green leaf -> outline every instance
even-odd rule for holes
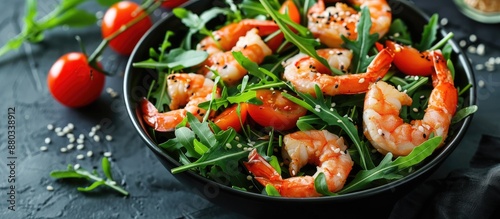
[[[199,158],[200,154],[196,151],[194,144],[195,136],[194,132],[190,129],[186,127],[182,127],[175,129],[175,135],[178,143],[182,144],[187,151],[186,156],[190,157]]]
[[[107,157],[103,157],[101,161],[101,166],[105,176],[110,180],[114,180],[113,179],[111,172],[111,168],[110,163]]]
[[[405,22],[398,18],[395,18],[391,24],[388,34],[389,36],[393,37],[393,40],[400,42],[407,45],[411,45],[412,43],[411,35]]]
[[[423,51],[428,50],[436,39],[436,36],[438,28],[438,14],[433,14],[430,19],[427,25],[425,25],[422,33],[422,37],[420,42],[416,44],[415,48],[419,50],[419,51]]]
[[[433,153],[434,150],[438,147],[442,140],[442,136],[437,136],[429,139],[413,149],[411,153],[406,156],[400,156],[396,159],[394,161],[392,164],[398,168],[398,170],[400,170],[408,168],[418,164]]]
[[[200,140],[201,143],[208,147],[213,147],[217,145],[217,142],[214,135],[210,129],[208,125],[208,123],[201,123],[195,116],[188,112],[187,115],[188,122],[192,130]]]
[[[107,7],[111,6],[116,3],[122,1],[120,0],[96,0],[101,6],[105,6]]]
[[[105,185],[105,182],[103,181],[95,181],[95,182],[90,185],[91,186],[85,187],[78,187],[77,190],[83,192],[90,192],[99,187],[100,186]]]
[[[332,196],[338,195],[336,193],[330,192],[328,186],[326,178],[324,173],[322,172],[320,172],[317,176],[314,181],[314,185],[317,192],[323,195]]]
[[[76,171],[72,170],[67,170],[63,171],[53,170],[55,171],[51,171],[50,174],[51,177],[56,179],[71,178],[75,178],[79,179],[86,178],[88,177],[78,174]]]
[[[271,157],[271,161],[270,159],[269,163],[277,172],[277,173],[281,175],[281,166],[280,166],[278,158],[276,156],[272,155]]]
[[[52,19],[45,21],[47,22],[40,23],[40,27],[47,29],[53,28],[57,26],[68,25],[66,26],[73,27],[82,27],[91,25],[96,24],[97,20],[97,18],[94,13],[90,13],[86,11],[74,8],[73,8],[58,16]]]
[[[204,51],[189,50],[187,51],[181,48],[177,48],[170,51],[165,57],[163,61],[159,62],[150,58],[147,60],[134,63],[133,62],[133,66],[139,68],[149,68],[153,69],[162,68],[168,68],[174,70],[179,70],[195,66],[200,64],[204,62],[209,55]]]
[[[265,187],[265,191],[268,196],[271,196],[280,197],[281,195],[277,189],[271,184],[267,184]]]
[[[372,25],[369,11],[367,7],[363,7],[361,11],[361,16],[357,26],[358,38],[354,41],[349,40],[349,39],[342,35],[341,37],[344,42],[343,46],[348,49],[352,50],[353,56],[351,63],[350,70],[351,73],[358,73],[365,72],[367,68],[375,56],[368,57],[368,53],[378,39],[378,33],[370,34],[370,29]]]
[[[459,110],[458,111],[452,119],[451,123],[454,124],[459,122],[469,116],[473,114],[478,111],[478,107],[477,105],[474,105],[470,106],[463,108]]]
[[[195,138],[193,142],[194,148],[197,153],[202,155],[203,154],[209,150],[209,148],[202,143],[196,139]]]

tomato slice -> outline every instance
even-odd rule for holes
[[[420,76],[428,76],[432,74],[434,70],[434,66],[429,56],[429,52],[427,51],[421,52],[414,48],[406,45],[401,45],[389,40],[387,40],[385,44],[388,48],[392,49],[395,53],[393,62],[396,67],[402,72],[407,75]]]
[[[257,123],[262,126],[267,127],[272,127],[279,131],[287,130],[296,127],[296,123],[300,116],[304,116],[308,110],[298,105],[286,98],[282,95],[281,91],[273,91],[265,89],[255,91],[257,92],[257,97],[264,104],[260,105],[248,104],[248,112],[251,118]]]
[[[243,124],[245,124],[247,116],[248,108],[248,104],[246,103],[241,103],[240,106],[241,124],[240,121],[240,117],[237,112],[238,104],[235,104],[231,106],[226,109],[213,120],[213,121],[217,126],[223,130],[227,130],[231,127],[237,131],[238,133],[241,129]]]

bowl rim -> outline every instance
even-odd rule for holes
[[[306,201],[310,202],[339,201],[339,202],[350,199],[358,199],[379,194],[401,186],[407,182],[420,177],[425,174],[431,169],[439,166],[454,150],[458,145],[464,136],[473,118],[473,114],[465,118],[462,122],[462,124],[456,131],[455,137],[450,140],[432,160],[428,161],[413,172],[401,179],[378,186],[337,196],[327,196],[308,198],[288,198],[268,196],[267,195],[235,189],[208,179],[190,170],[177,174],[185,174],[194,179],[203,183],[217,185],[220,189],[233,194],[244,197],[259,200],[268,200],[284,202],[302,202]],[[128,116],[137,132],[150,150],[152,150],[156,155],[164,158],[176,166],[181,164],[171,157],[159,147],[155,142],[151,140],[148,133],[142,128],[141,121],[138,120],[136,103],[131,103],[131,97],[129,93],[132,84],[130,80],[133,67],[134,58],[140,47],[147,38],[152,33],[165,22],[173,17],[173,13],[168,13],[167,15],[155,23],[142,37],[134,49],[128,60],[125,71],[123,86],[124,100]],[[457,63],[461,63],[466,77],[469,83],[473,85],[468,93],[469,105],[477,105],[476,85],[473,68],[465,52],[458,45],[453,38],[449,42],[457,56]],[[430,16],[412,3],[400,0],[388,0],[388,4],[395,3],[401,4],[412,10],[422,18],[429,22]],[[187,7],[202,0],[191,0],[180,6]],[[439,28],[439,35],[444,36],[448,33],[444,28]]]

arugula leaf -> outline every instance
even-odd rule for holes
[[[105,157],[103,157],[101,163],[102,168],[105,175],[106,179],[102,178],[98,175],[96,171],[90,172],[82,168],[74,169],[72,165],[68,165],[67,170],[54,170],[50,172],[50,177],[57,179],[64,179],[68,178],[77,179],[84,179],[94,181],[90,186],[86,187],[78,187],[77,190],[83,192],[89,192],[93,191],[100,186],[104,185],[126,196],[129,194],[126,190],[116,184],[116,182],[112,180],[111,175],[111,168],[109,164],[109,160]]]
[[[371,186],[374,181],[383,179],[390,180],[399,179],[405,177],[399,172],[416,165],[423,161],[426,158],[431,155],[441,142],[442,138],[440,135],[429,139],[413,149],[407,156],[400,156],[392,162],[393,153],[387,153],[379,165],[374,168],[367,170],[362,170],[357,173],[353,180],[348,183],[338,194],[343,194],[368,188]]]
[[[378,39],[378,33],[370,34],[370,29],[372,25],[369,10],[366,6],[361,9],[361,16],[357,26],[358,39],[352,41],[347,38],[343,35],[341,37],[344,42],[343,47],[352,50],[353,56],[351,63],[351,73],[358,73],[365,72],[367,68],[375,56],[368,57],[368,53]]]
[[[151,58],[147,60],[134,63],[133,64],[134,67],[143,68],[149,68],[153,69],[162,68],[167,68],[176,71],[198,65],[202,63],[207,59],[208,55],[205,51],[191,50],[185,50],[181,48],[178,48],[170,50],[169,54],[165,55],[163,61],[157,61]]]
[[[330,193],[328,186],[326,178],[324,173],[322,172],[320,172],[317,176],[314,181],[314,185],[317,192],[323,195],[330,196],[334,196],[338,194],[331,192]]]
[[[451,124],[454,124],[459,122],[469,116],[473,114],[478,111],[478,107],[477,105],[473,105],[471,106],[470,106],[460,109],[455,115],[452,119]]]
[[[437,14],[433,14],[430,19],[427,25],[424,26],[424,29],[422,33],[422,37],[420,42],[416,44],[416,49],[420,51],[424,51],[430,49],[432,45],[432,43],[436,40],[436,36],[438,28],[438,21],[439,15]]]
[[[282,197],[281,196],[281,195],[277,189],[272,185],[271,184],[267,184],[265,187],[265,191],[268,196]]]
[[[398,18],[396,20],[395,18],[391,24],[388,34],[392,39],[398,42],[400,42],[407,45],[411,45],[412,43],[411,35],[405,22]]]

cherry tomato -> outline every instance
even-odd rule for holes
[[[101,29],[102,37],[106,38],[113,34],[135,18],[145,13],[144,9],[137,3],[129,1],[120,1],[111,6],[106,12],[103,17]],[[130,55],[136,45],[140,39],[152,25],[152,22],[149,16],[147,16],[127,29],[109,42],[109,46],[118,53],[124,55]]]
[[[62,104],[69,107],[81,107],[89,104],[97,99],[100,95],[103,89],[105,82],[105,75],[93,68],[89,66],[86,56],[82,53],[73,52],[64,55],[57,60],[52,66],[49,71],[47,80],[49,91],[56,100]]]
[[[280,8],[279,12],[282,14],[288,14],[291,20],[298,24],[300,23],[300,14],[298,9],[293,0],[286,0],[282,5]]]
[[[429,56],[428,51],[421,52],[414,48],[409,46],[404,45],[400,45],[392,41],[386,40],[385,46],[395,51],[395,54],[393,62],[396,67],[402,72],[407,75],[422,76],[428,76],[432,74],[434,70],[434,66]]]
[[[280,91],[274,91],[264,89],[260,90],[257,90],[257,98],[264,103],[261,105],[248,104],[248,112],[251,118],[257,123],[262,126],[267,127],[272,127],[277,130],[281,131],[290,129],[296,127],[296,123],[299,118],[307,113],[307,110],[284,97]]]
[[[216,125],[223,130],[226,130],[231,127],[235,129],[238,133],[241,130],[242,124],[245,124],[247,116],[248,108],[248,104],[246,103],[241,103],[240,106],[240,115],[239,117],[237,111],[238,104],[235,104],[231,106],[226,109],[213,120]],[[241,115],[241,124],[240,121],[240,117]]]
[[[163,0],[162,4],[161,6],[166,9],[172,9],[179,6],[188,1],[189,0]]]

